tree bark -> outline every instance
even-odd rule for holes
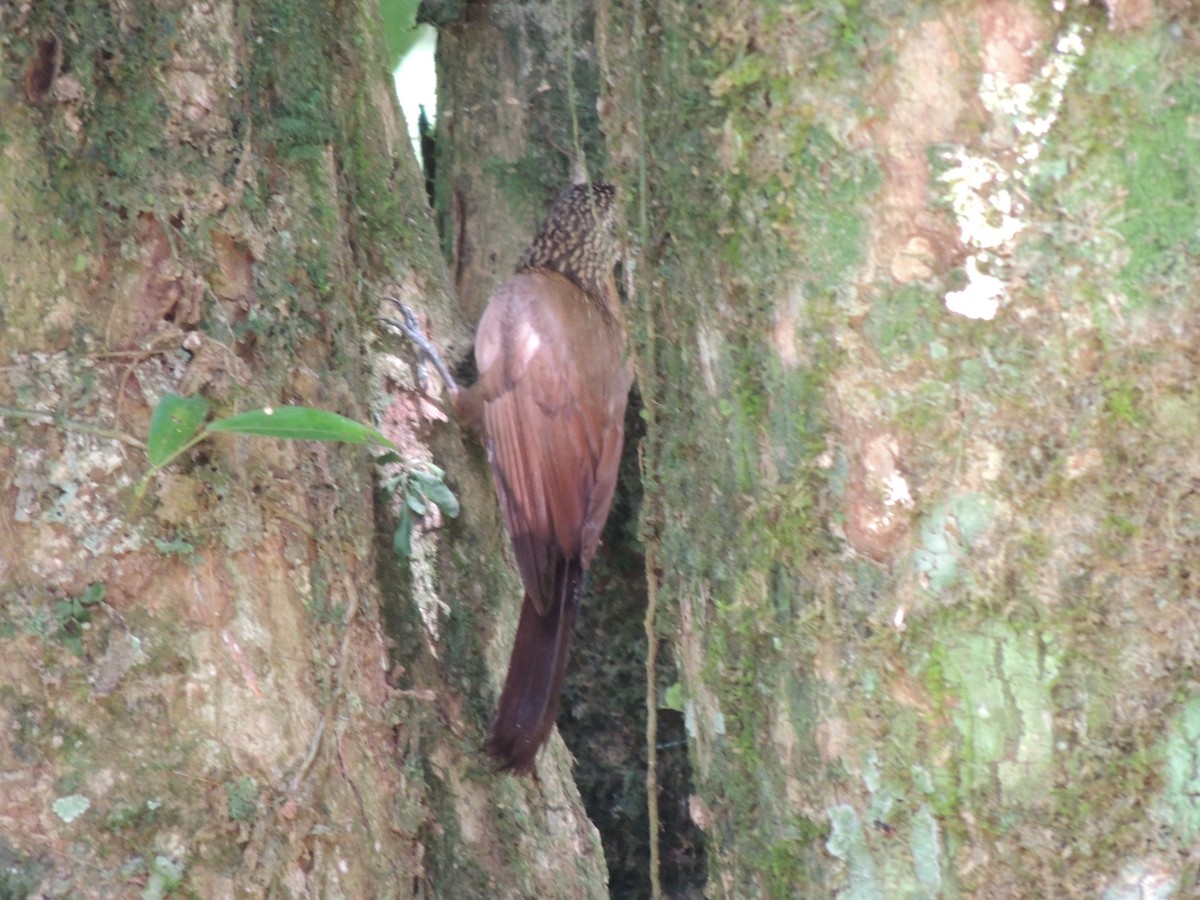
[[[1197,627],[1197,267],[1200,25],[1186,5],[1169,2],[1055,10],[1015,0],[913,10],[871,2],[840,12],[796,6],[604,0],[595,51],[609,164],[635,241],[630,315],[645,406],[643,525],[661,635],[679,660],[680,682],[661,702],[684,707],[696,780],[689,813],[709,837],[709,893],[716,896],[1185,896],[1196,889]],[[434,336],[461,351],[488,291],[506,274],[577,149],[560,61],[587,52],[586,35],[566,41],[544,5],[451,3],[443,40],[461,39],[497,91],[474,102],[443,66],[443,125],[450,135],[438,203],[460,263],[447,278],[384,71],[373,4],[246,2],[0,6],[0,398],[5,428],[0,450],[0,896],[166,895],[602,896],[604,864],[555,740],[531,783],[491,776],[478,757],[519,596],[482,460],[412,383],[409,353],[375,324],[385,292],[431,312]],[[408,563],[391,553],[392,513],[360,448],[227,438],[200,445],[134,502],[150,408],[168,391],[204,394],[219,413],[294,402],[377,420],[410,459],[437,461],[464,504],[459,521],[421,523]]]
[[[478,753],[503,655],[490,647],[489,599],[515,593],[485,470],[412,382],[410,365],[380,351],[402,347],[376,323],[385,293],[434,310],[448,308],[448,279],[385,70],[374,3],[222,3],[36,4],[0,7],[4,91],[0,95],[0,403],[5,429],[0,445],[0,772],[0,895],[157,897],[178,889],[204,896],[589,896],[603,894],[604,862],[557,752],[531,787],[491,775]],[[413,464],[431,458],[447,470],[464,509],[456,522],[421,522],[408,564],[391,553],[393,516],[362,448],[227,437],[203,443],[157,478],[140,504],[131,488],[147,467],[143,444],[151,408],[165,393],[204,394],[218,414],[292,402],[377,421]]]
[[[659,578],[659,632],[674,642],[696,783],[691,809],[708,838],[712,896],[981,897],[1188,895],[1196,890],[1197,616],[1198,279],[1197,19],[1185,4],[1108,4],[1106,10],[1003,1],[919,9],[871,2],[850,7],[606,0],[599,29],[610,162],[638,242],[634,321],[647,423],[644,486],[650,574]]]

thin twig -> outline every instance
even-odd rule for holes
[[[138,439],[123,432],[83,422],[67,419],[53,413],[4,406],[0,406],[0,418],[7,417],[45,422],[73,432],[89,434],[117,441],[144,451],[146,450],[146,445]]]
[[[309,769],[316,758],[321,747],[327,721],[326,715],[322,714],[318,726],[311,739],[307,753],[289,782],[289,793],[295,794],[306,776]]]

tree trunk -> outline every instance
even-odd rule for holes
[[[823,7],[600,0],[596,53],[609,164],[636,240],[630,313],[645,406],[643,526],[661,636],[672,643],[681,682],[661,699],[684,710],[696,780],[690,815],[707,832],[712,896],[1185,896],[1195,891],[1200,703],[1195,682],[1200,451],[1196,301],[1200,26],[1185,3],[1121,4],[1061,11],[1010,0],[917,11],[881,3]],[[510,268],[577,149],[569,114],[591,115],[587,36],[553,23],[555,10],[586,30],[587,9],[511,3],[437,3],[467,12],[445,17],[439,203],[456,264],[447,280],[382,65],[374,4],[144,2],[0,6],[0,400],[6,432],[0,443],[0,896],[238,895],[591,897],[604,894],[604,865],[555,740],[531,782],[490,775],[478,755],[520,596],[482,460],[412,384],[409,353],[376,326],[386,292],[432,312],[434,335],[461,352],[488,291]],[[361,448],[229,438],[201,443],[135,500],[150,409],[166,392],[203,393],[219,414],[293,402],[378,421],[409,459],[437,461],[463,502],[459,520],[420,522],[408,562],[392,554],[393,511]],[[447,75],[477,70],[491,81],[490,101]],[[575,58],[574,100],[561,61]]]
[[[604,106],[611,164],[639,244],[634,304],[647,432],[644,452],[648,571],[658,575],[658,631],[674,643],[697,783],[690,808],[708,836],[713,896],[1002,897],[1191,895],[1195,891],[1200,698],[1194,687],[1200,616],[1195,572],[1200,498],[1198,308],[1200,29],[1188,4],[1108,4],[1108,9],[1004,0],[917,9],[882,3],[831,6],[607,0],[601,7],[601,65],[614,94]]]
[[[0,92],[0,398],[6,432],[0,444],[0,772],[0,896],[162,896],[178,888],[202,896],[601,896],[604,861],[557,752],[532,786],[490,774],[478,751],[505,660],[491,642],[490,601],[516,592],[485,470],[412,383],[410,366],[377,351],[402,345],[376,324],[388,292],[414,305],[446,306],[447,278],[382,58],[374,3],[43,3],[0,7],[4,91]],[[202,443],[156,478],[141,503],[131,490],[148,465],[143,444],[152,407],[166,393],[203,394],[219,415],[267,405],[303,404],[378,423],[413,465],[431,458],[447,470],[464,512],[456,522],[419,522],[409,563],[392,554],[393,502],[375,486],[370,455],[357,447],[228,437]]]

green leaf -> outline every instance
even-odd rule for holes
[[[445,515],[451,518],[456,518],[460,511],[460,505],[456,497],[449,487],[444,482],[439,481],[423,486],[423,494],[427,500],[437,505]]]
[[[410,512],[407,506],[403,506],[400,511],[399,518],[393,537],[393,550],[399,558],[406,560],[411,557],[412,550],[411,535],[414,523]]]
[[[173,458],[185,444],[195,436],[208,412],[208,404],[202,396],[185,398],[175,394],[167,394],[162,398],[153,411],[147,439],[147,451],[151,464],[157,467],[165,464]]]
[[[79,602],[85,606],[94,604],[100,602],[106,594],[106,584],[98,582],[89,585],[79,597]]]
[[[208,426],[208,431],[296,440],[335,441],[356,444],[374,443],[398,449],[375,429],[335,413],[307,407],[283,406],[254,410],[215,421]]]
[[[427,514],[428,510],[427,506],[423,501],[419,492],[415,490],[411,490],[406,493],[405,499],[408,508],[418,515],[423,516]]]
[[[408,474],[401,473],[386,480],[382,486],[384,491],[389,495],[394,494],[397,489],[408,482]]]
[[[439,483],[444,479],[445,473],[441,468],[429,462],[421,462],[425,469],[417,469],[412,472],[413,476],[419,481],[425,484],[432,484]]]

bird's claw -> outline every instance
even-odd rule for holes
[[[400,309],[404,319],[405,331],[411,337],[414,333],[424,339],[424,335],[419,322],[414,311],[409,307],[394,298],[388,298],[392,303]]]
[[[421,349],[425,350],[425,345],[428,341],[413,310],[405,304],[393,297],[387,295],[384,299],[398,309],[403,318],[403,322],[387,317],[380,317],[383,322],[392,326],[401,331]]]
[[[418,348],[418,355],[432,364],[437,370],[452,392],[457,390],[457,384],[437,349],[425,334],[415,313],[410,307],[393,297],[387,295],[384,299],[398,309],[403,317],[403,321],[381,316],[381,321],[395,328],[405,335]],[[417,377],[422,390],[428,390],[428,379],[423,365],[419,365]]]

